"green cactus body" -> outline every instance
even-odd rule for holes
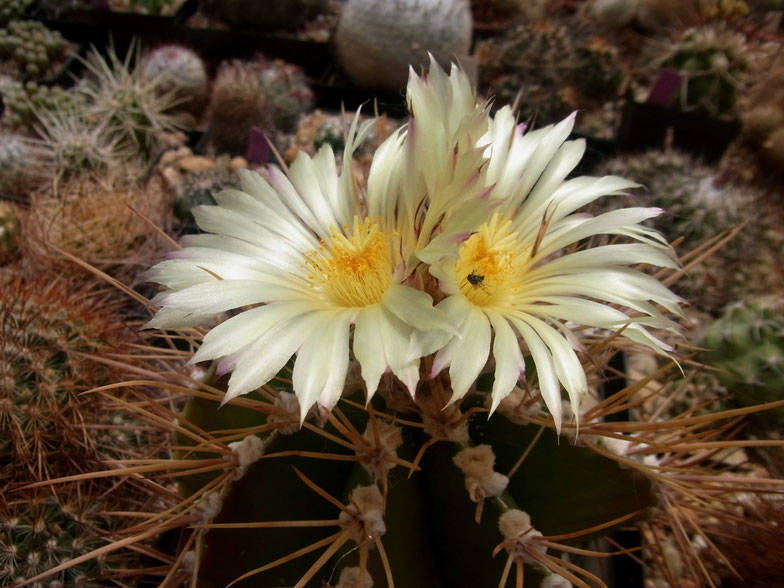
[[[30,148],[27,142],[21,137],[17,135],[5,132],[0,132],[0,167],[4,171],[0,176],[0,192],[12,192],[17,185],[21,182],[23,183],[26,176],[26,171],[25,167],[29,162]]]
[[[149,80],[154,81],[158,92],[163,96],[171,96],[174,103],[171,109],[178,110],[185,110],[198,115],[205,106],[208,98],[209,88],[209,80],[204,63],[196,53],[185,47],[177,45],[164,45],[155,49],[146,55],[141,65],[141,75]]]
[[[4,102],[7,108],[7,112],[4,116],[10,127],[30,132],[43,117],[56,116],[51,113],[61,112],[74,117],[85,106],[86,100],[79,90],[69,89],[64,89],[58,86],[43,86],[31,81],[24,83],[10,81],[2,84]]]
[[[737,303],[729,306],[722,315],[706,328],[703,343],[708,350],[708,364],[720,370],[720,381],[731,394],[732,402],[742,407],[777,401],[784,399],[784,318],[781,313],[781,305],[771,305],[763,302]],[[768,436],[771,431],[778,432],[779,425],[784,417],[784,408],[780,407],[750,415],[757,435]]]
[[[25,78],[43,77],[52,73],[57,66],[66,58],[70,45],[59,32],[48,29],[41,23],[34,21],[13,21],[4,29],[0,29],[0,62],[5,62],[8,68],[16,71],[19,76]],[[0,11],[0,23],[2,23],[2,15]]]
[[[616,96],[623,78],[623,73],[618,49],[599,37],[595,37],[579,45],[576,49],[577,65],[572,76],[580,92],[588,97],[598,99],[606,99]]]
[[[291,427],[276,427],[262,435],[265,456],[252,463],[242,477],[221,493],[206,519],[216,524],[270,521],[328,521],[336,517],[335,505],[315,495],[304,479],[347,505],[357,504],[357,489],[376,488],[385,470],[384,550],[395,584],[415,588],[497,585],[505,563],[491,555],[500,540],[498,518],[512,507],[528,511],[535,527],[552,534],[574,532],[646,510],[656,502],[652,487],[645,477],[585,448],[571,446],[550,433],[539,438],[537,425],[516,424],[498,413],[488,420],[486,413],[473,416],[452,440],[443,439],[425,451],[420,471],[410,474],[408,468],[389,462],[390,456],[412,462],[436,428],[390,425],[388,419],[418,420],[402,401],[387,400],[404,412],[394,412],[378,395],[373,401],[373,419],[362,407],[362,396],[356,396],[357,405],[343,407],[341,423],[310,421],[333,440],[309,428],[298,429],[298,411],[292,417]],[[249,571],[299,551],[332,535],[328,525],[293,526],[287,528],[213,529],[206,535],[199,558],[199,585],[208,588],[223,586]],[[484,445],[493,449],[499,471],[508,471],[528,445],[534,448],[509,482],[509,487],[498,500],[486,500],[479,527],[474,521],[477,505],[468,497],[466,477],[456,463],[459,452]],[[188,404],[182,421],[203,430],[214,431],[273,425],[262,414],[269,411],[269,401],[253,402],[254,407],[227,406],[230,412],[195,397]],[[238,581],[237,586],[296,585],[317,561],[317,551]],[[347,541],[305,586],[320,586],[322,581],[352,576],[361,559],[354,541]],[[363,434],[372,446],[376,436],[382,444],[356,453],[345,445],[346,428]],[[368,551],[366,569],[376,583],[383,582],[385,566],[377,550]],[[216,478],[190,477],[181,488],[187,496]],[[548,573],[535,565],[526,572],[526,578],[542,578]],[[551,480],[554,462],[558,464],[557,480]]]
[[[6,27],[11,21],[19,19],[24,13],[27,7],[31,4],[33,0],[0,0],[0,27]]]
[[[679,70],[683,78],[680,90],[674,99],[676,104],[685,111],[697,110],[714,116],[730,114],[734,109],[740,84],[744,73],[748,67],[749,56],[744,36],[721,26],[704,27],[687,30],[672,47],[668,56],[661,61],[662,67]]]

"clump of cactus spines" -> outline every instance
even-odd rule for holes
[[[62,63],[67,56],[71,44],[57,31],[53,31],[45,27],[42,23],[35,21],[13,21],[4,29],[0,29],[0,63],[8,70],[26,78],[37,77],[42,77],[52,73],[55,68]]]
[[[163,96],[171,96],[174,100],[173,108],[179,110],[185,110],[197,115],[202,111],[207,102],[209,89],[209,81],[206,69],[203,61],[195,52],[183,46],[172,44],[158,47],[145,56],[141,65],[141,75],[150,80],[154,80],[157,91]]]
[[[251,128],[269,129],[272,125],[267,104],[267,98],[259,75],[261,67],[258,63],[247,63],[234,60],[224,62],[219,66],[213,86],[207,132],[214,148],[221,152],[245,154]]]
[[[471,42],[472,20],[469,0],[405,0],[391,3],[384,0],[351,0],[343,6],[336,36],[337,51],[341,67],[353,83],[363,87],[398,91],[405,86],[410,65],[416,68],[427,63],[428,51],[444,66],[450,59],[468,54]]]
[[[672,45],[668,45],[667,54],[659,60],[661,67],[677,70],[682,77],[680,89],[674,99],[676,105],[684,111],[699,111],[713,116],[724,115],[732,112],[736,104],[739,88],[745,72],[749,66],[749,52],[744,35],[719,24],[717,25],[706,25],[685,31]]]
[[[135,278],[140,266],[157,253],[161,244],[156,233],[150,229],[150,223],[160,227],[169,226],[170,207],[160,180],[154,176],[144,183],[138,180],[143,174],[139,169],[132,167],[126,170],[116,170],[107,174],[82,174],[69,177],[58,183],[54,192],[42,191],[32,195],[30,207],[23,219],[23,238],[20,244],[26,257],[45,267],[54,268],[70,267],[68,262],[49,245],[53,245],[115,276],[128,280]]]
[[[113,318],[113,312],[102,295],[84,293],[76,281],[45,274],[26,277],[17,269],[3,286],[0,313],[0,465],[4,485],[16,480],[40,479],[42,475],[70,474],[79,471],[79,461],[94,452],[95,436],[84,427],[101,412],[96,399],[79,396],[83,392],[104,383],[108,373],[104,367],[89,358],[95,354],[117,352],[122,330]]]
[[[16,128],[27,131],[31,131],[40,118],[47,116],[49,112],[57,111],[68,112],[73,116],[85,106],[86,99],[77,89],[65,89],[59,86],[49,86],[41,85],[33,81],[23,83],[15,81],[5,81],[2,85],[3,98],[6,108],[3,118],[11,128]]]
[[[301,68],[293,64],[286,63],[280,60],[268,62],[263,62],[259,75],[272,121],[276,129],[286,132],[291,132],[296,126],[300,116],[312,110],[315,100],[315,96],[306,80]]]
[[[149,78],[143,75],[141,68],[133,68],[131,61],[140,59],[140,51],[132,46],[122,60],[111,46],[105,57],[93,48],[84,62],[90,73],[81,89],[88,101],[85,115],[96,124],[103,124],[110,135],[116,138],[118,146],[139,152],[142,156],[148,156],[154,148],[156,139],[159,134],[176,129],[175,121],[167,113],[177,101],[171,93],[160,92],[161,78]]]
[[[35,127],[40,139],[37,143],[40,147],[45,166],[59,177],[102,171],[119,162],[122,154],[117,145],[117,139],[110,137],[103,125],[95,125],[69,111],[54,110],[39,115],[39,122]]]

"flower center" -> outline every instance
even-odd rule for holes
[[[379,303],[382,297],[392,284],[396,268],[400,263],[399,238],[396,232],[383,230],[383,219],[367,219],[361,223],[356,215],[352,223],[341,230],[332,226],[330,236],[324,241],[322,247],[306,255],[306,263],[314,272],[309,276],[315,285],[320,285],[333,303],[346,307],[362,307]]]
[[[460,248],[456,268],[459,287],[463,295],[475,305],[487,307],[500,304],[519,289],[524,272],[530,264],[530,245],[519,240],[516,233],[511,231],[511,221],[502,221],[496,213],[489,222],[483,224]]]

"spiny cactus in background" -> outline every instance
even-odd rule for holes
[[[84,427],[102,413],[97,398],[81,397],[80,393],[107,382],[108,370],[88,356],[117,352],[123,330],[116,320],[105,295],[85,293],[83,283],[43,273],[27,278],[17,269],[11,268],[0,293],[0,371],[2,375],[0,386],[0,468],[4,486],[16,481],[37,481],[43,475],[66,475],[79,472],[89,464],[79,462],[87,456],[93,457],[97,436]]]
[[[220,63],[214,82],[209,112],[207,132],[211,143],[217,151],[238,154],[245,154],[251,128],[256,127],[268,131],[272,125],[267,104],[267,98],[259,75],[261,66],[257,63],[233,60]]]
[[[280,60],[268,61],[262,61],[262,66],[258,73],[272,121],[276,129],[285,132],[291,132],[296,128],[300,115],[311,111],[316,97],[307,82],[301,68],[297,65],[286,63]]]
[[[138,269],[156,255],[161,244],[158,236],[151,226],[166,227],[170,224],[170,206],[159,179],[154,176],[144,183],[138,180],[144,173],[138,168],[132,166],[126,169],[121,167],[106,174],[82,174],[67,178],[56,186],[56,192],[42,191],[32,195],[30,207],[23,219],[22,239],[20,245],[26,258],[43,267],[73,272],[75,267],[49,246],[53,245],[121,279],[132,281],[138,279]]]
[[[113,48],[109,47],[105,58],[94,47],[83,62],[90,72],[80,90],[88,101],[85,115],[96,125],[104,125],[107,133],[116,139],[119,147],[135,151],[144,156],[149,156],[155,147],[156,135],[175,129],[175,122],[167,113],[177,101],[173,96],[160,92],[161,78],[146,78],[140,68],[131,68],[131,60],[140,61],[140,50],[131,45],[124,59],[120,59]]]
[[[525,0],[471,0],[471,9],[473,18],[476,23],[485,23],[508,18],[518,15],[525,14],[529,19],[543,16],[543,2],[529,2]]]
[[[756,153],[759,159],[768,171],[779,174],[784,170],[784,135],[781,131],[784,126],[784,67],[775,64],[759,82],[750,89],[741,106],[742,137],[746,142]]]
[[[0,586],[11,586],[77,557],[84,555],[106,544],[100,532],[107,526],[107,517],[99,513],[108,506],[93,496],[80,496],[75,492],[70,495],[39,490],[35,492],[24,492],[8,498],[8,502],[0,505]],[[88,561],[57,574],[49,579],[46,586],[94,587],[99,585],[96,581],[111,569],[104,558],[93,558]]]
[[[207,204],[215,204],[214,195],[224,189],[237,188],[239,184],[235,171],[227,168],[216,168],[184,173],[180,179],[176,189],[174,201],[174,215],[183,222],[194,224],[194,219],[191,210],[197,206]]]
[[[180,110],[185,110],[197,116],[202,112],[207,103],[209,91],[209,80],[204,63],[195,52],[183,46],[171,44],[157,47],[145,56],[141,65],[141,75],[148,80],[154,81],[156,90],[162,97],[171,96],[174,102],[171,109]]]
[[[77,117],[82,115],[78,114],[84,107],[87,101],[78,89],[64,89],[58,86],[44,86],[32,81],[28,81],[24,83],[5,80],[0,85],[6,109],[2,119],[11,127],[30,132],[41,117],[45,117],[51,111],[61,111]]]
[[[19,135],[0,130],[0,170],[0,193],[15,195],[21,197],[27,196],[27,191],[40,182],[43,176],[40,154],[34,143]]]
[[[43,77],[53,72],[65,59],[69,52],[71,45],[58,31],[52,31],[40,22],[34,21],[13,21],[4,29],[0,29],[0,63],[4,64],[7,69],[15,70],[19,76],[24,78]]]
[[[577,66],[570,77],[574,80],[581,93],[588,97],[596,99],[608,99],[616,96],[624,75],[621,65],[619,50],[602,37],[592,37],[586,41],[578,44],[576,50]]]
[[[24,13],[27,8],[34,0],[0,0],[0,27],[4,27],[7,26],[9,22],[19,19]]]
[[[695,161],[687,155],[672,151],[652,151],[638,155],[613,158],[597,169],[598,173],[621,175],[638,181],[645,189],[635,193],[634,198],[644,205],[662,207],[667,213],[656,219],[656,227],[671,241],[684,237],[680,250],[682,254],[698,247],[723,232],[745,223],[735,237],[707,259],[689,270],[675,287],[698,310],[718,314],[726,304],[751,295],[762,295],[784,289],[784,275],[778,262],[779,252],[784,245],[778,212],[769,205],[766,197],[750,186],[724,183],[714,170]],[[615,204],[609,200],[599,204],[595,211],[607,210]]]
[[[745,407],[784,399],[784,300],[778,298],[746,300],[729,305],[721,316],[714,321],[706,328],[702,344],[708,350],[706,359],[709,365],[718,369],[721,382],[731,394],[731,400],[736,406]],[[780,407],[751,416],[755,436],[767,437],[772,434],[780,434],[780,425],[784,417],[784,408]]]
[[[96,125],[78,116],[72,111],[53,110],[39,114],[39,123],[34,126],[40,138],[36,143],[40,146],[41,156],[47,169],[52,171],[57,178],[85,173],[104,171],[118,163],[123,155],[130,155],[117,148],[117,138],[110,137],[103,125]]]
[[[9,202],[0,199],[0,265],[6,263],[17,249],[18,243],[20,225],[18,208]]]
[[[745,36],[741,33],[732,30],[722,23],[711,25],[705,25],[687,30],[673,43],[664,46],[666,53],[657,60],[660,67],[677,70],[682,77],[680,89],[674,99],[674,104],[684,111],[699,111],[714,116],[732,114],[736,104],[738,92],[745,72],[749,66],[749,53]]]
[[[315,17],[326,10],[327,6],[326,0],[280,0],[273,3],[250,0],[203,0],[200,4],[202,10],[211,17],[227,21],[235,27],[250,28],[260,30],[296,29],[302,26],[306,21]]]
[[[428,51],[444,66],[452,59],[467,55],[471,45],[472,21],[469,0],[402,0],[395,2],[384,0],[349,0],[342,9],[336,36],[337,53],[341,67],[353,83],[362,87],[398,91],[405,86],[410,65],[417,69],[428,62]]]

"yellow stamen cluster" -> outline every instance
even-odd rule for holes
[[[395,271],[401,260],[399,250],[399,236],[394,232],[383,230],[383,219],[372,219],[366,218],[361,222],[356,215],[352,224],[340,229],[333,227],[330,235],[319,250],[310,252],[307,256],[307,265],[315,271],[309,276],[316,286],[321,286],[331,302],[339,306],[352,308],[366,306],[379,303],[382,297],[392,284]]]
[[[519,289],[523,274],[530,264],[530,244],[521,242],[511,227],[511,221],[502,221],[496,213],[489,222],[485,223],[461,246],[456,266],[457,279],[461,292],[469,301],[478,306],[488,307],[502,304]]]

